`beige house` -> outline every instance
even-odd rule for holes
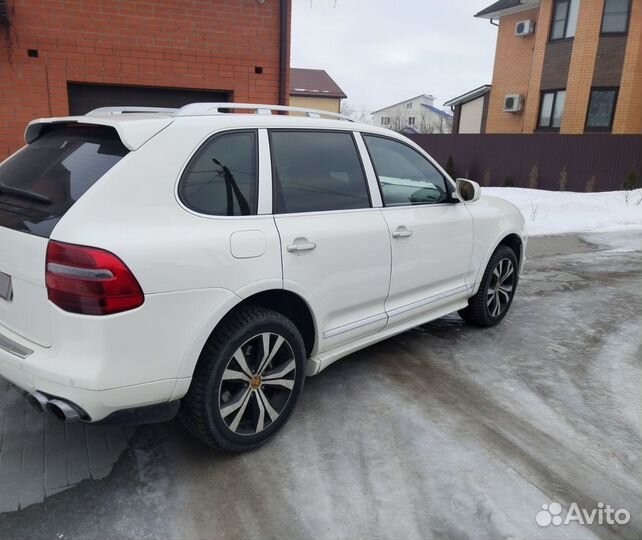
[[[293,107],[301,107],[322,110],[335,113],[340,113],[341,99],[348,97],[325,70],[292,68],[290,72],[290,96],[289,105]]]
[[[491,87],[490,85],[485,85],[445,102],[444,107],[450,107],[454,114],[452,133],[469,134],[478,134],[485,133]]]

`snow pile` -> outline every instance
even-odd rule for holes
[[[627,230],[642,230],[642,189],[628,192],[621,191],[590,193],[547,191],[534,189],[491,187],[482,189],[484,194],[506,199],[516,205],[525,217],[527,233],[532,236],[550,235],[583,232],[601,232]]]

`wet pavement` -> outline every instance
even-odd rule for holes
[[[132,428],[63,425],[32,412],[13,387],[0,380],[0,539],[127,538],[188,539],[362,539],[642,538],[642,232],[530,239],[528,262],[512,310],[500,326],[483,330],[465,325],[456,315],[444,318],[349,356],[308,381],[294,416],[278,437],[258,451],[238,456],[220,455],[191,438],[176,422]],[[572,502],[589,512],[601,503],[630,511],[631,519],[627,525],[538,525],[534,519],[544,504],[561,503],[563,518]]]

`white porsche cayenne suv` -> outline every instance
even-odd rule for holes
[[[211,446],[231,451],[245,451],[261,445],[283,426],[293,410],[305,379],[352,352],[457,310],[466,321],[483,326],[495,325],[508,313],[525,253],[524,221],[518,209],[501,199],[480,196],[480,186],[468,180],[453,181],[421,148],[398,133],[313,111],[258,105],[198,103],[178,109],[106,108],[80,116],[34,120],[25,130],[26,146],[0,164],[0,375],[24,390],[31,403],[68,422],[136,423],[159,421],[178,415],[188,430]]]

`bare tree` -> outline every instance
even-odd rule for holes
[[[340,113],[351,118],[357,122],[362,123],[368,124],[372,123],[372,117],[370,113],[363,107],[358,108],[350,103],[346,100],[342,100],[340,108]]]

